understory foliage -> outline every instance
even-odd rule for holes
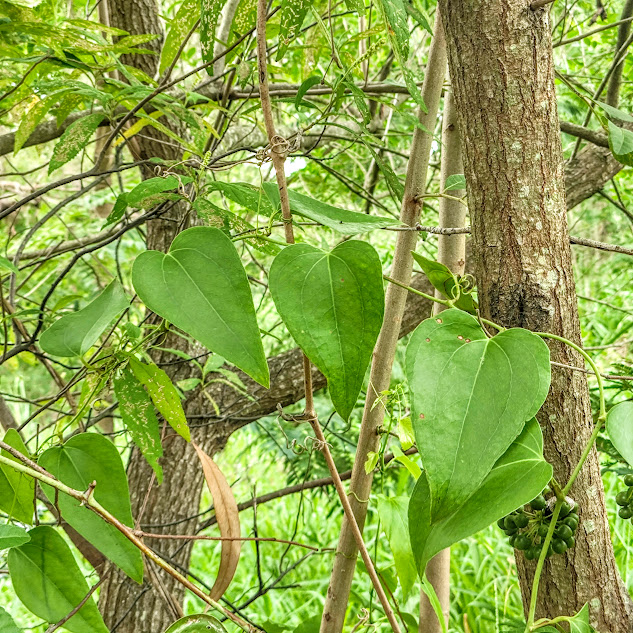
[[[442,114],[429,130],[417,116],[427,108],[421,91],[438,7],[432,0],[325,1],[283,0],[259,8],[254,0],[166,0],[145,5],[165,33],[113,27],[117,1],[0,0],[0,214],[4,239],[0,262],[2,312],[0,386],[0,633],[50,633],[58,625],[74,633],[115,633],[119,619],[100,610],[98,596],[109,575],[120,573],[156,592],[156,573],[165,574],[186,588],[182,612],[158,633],[248,630],[318,632],[343,513],[334,481],[356,467],[375,476],[362,539],[368,560],[358,563],[347,607],[347,629],[418,631],[421,590],[442,610],[424,570],[435,554],[452,547],[450,631],[592,631],[589,604],[578,613],[535,621],[534,610],[524,613],[513,556],[540,561],[530,597],[536,594],[544,561],[574,548],[583,513],[569,493],[575,478],[558,482],[544,454],[538,416],[558,365],[550,360],[551,339],[579,349],[564,338],[490,322],[480,313],[471,255],[466,256],[466,275],[455,274],[437,259],[438,208],[443,199],[467,205],[465,176],[440,177]],[[564,156],[571,162],[585,146],[607,147],[623,168],[568,214],[570,231],[596,247],[573,246],[585,362],[590,381],[595,430],[578,470],[595,442],[600,454],[615,556],[629,590],[633,500],[632,285],[633,226],[631,64],[621,39],[629,2],[558,1],[545,8],[551,13]],[[376,344],[385,331],[385,291],[390,283],[395,241],[407,230],[419,233],[411,282],[403,285],[425,308],[397,345],[390,387],[375,395],[369,375]],[[191,443],[189,471],[204,474],[201,506],[186,509],[199,525],[188,535],[143,521],[144,497],[164,485],[172,442]],[[408,227],[399,218],[412,139],[416,131],[434,136],[419,223]],[[378,450],[362,455],[356,448],[368,393],[385,412]],[[195,542],[187,567],[176,563],[160,548],[167,535]],[[152,468],[143,490],[130,489],[129,461],[139,454]],[[299,347],[307,361],[289,379],[279,358]],[[608,103],[603,89],[612,76],[619,76],[619,103]],[[257,409],[262,387],[277,400],[272,407]],[[235,401],[256,414],[225,413]],[[258,73],[258,42],[266,53]],[[203,447],[226,447],[215,456]]]

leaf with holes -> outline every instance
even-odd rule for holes
[[[238,507],[234,495],[223,474],[214,461],[195,444],[192,444],[202,465],[206,483],[212,496],[217,523],[222,537],[239,539],[241,535]],[[222,540],[220,566],[216,580],[209,593],[210,597],[216,601],[220,599],[232,581],[240,558],[241,540]]]
[[[87,490],[95,481],[94,499],[126,526],[132,527],[133,523],[127,478],[119,453],[113,443],[103,436],[95,433],[83,433],[72,437],[63,445],[49,448],[40,456],[38,463],[64,484],[77,490]],[[63,518],[82,536],[91,543],[135,581],[141,583],[143,579],[143,561],[141,553],[118,529],[101,518],[74,498],[56,491],[45,483],[42,488],[51,503],[57,503]]]
[[[165,371],[154,364],[146,364],[142,363],[132,356],[129,360],[129,366],[137,380],[145,387],[154,405],[174,430],[188,442],[191,438],[186,418],[178,392]]]
[[[200,0],[200,41],[202,52],[202,58],[205,63],[210,63],[214,57],[214,51],[215,33],[217,22],[226,0]],[[213,76],[213,65],[207,66],[207,73]]]
[[[443,518],[433,519],[433,501],[427,476],[424,472],[417,482],[409,502],[409,532],[418,570],[422,572],[431,558],[441,550],[479,531],[528,502],[540,493],[552,477],[552,468],[543,458],[543,438],[538,422],[533,418],[525,426],[521,434],[493,467],[479,487],[467,498],[452,505]]]
[[[171,625],[164,633],[210,633],[226,633],[224,626],[215,617],[205,614],[196,614],[183,617]]]
[[[334,407],[342,418],[348,419],[359,395],[374,346],[382,325],[384,306],[384,294],[380,259],[372,246],[365,242],[351,240],[342,243],[329,253],[305,244],[288,246],[274,259],[269,276],[269,288],[278,311],[292,336],[308,357],[325,375]]]
[[[80,151],[84,149],[103,120],[105,116],[103,113],[94,113],[76,120],[69,126],[54,147],[48,170],[49,174],[73,159]]]
[[[55,529],[49,526],[39,526],[29,531],[31,541],[21,546],[10,550],[8,556],[8,565],[14,592],[27,609],[47,622],[56,623],[64,618],[79,605],[89,592],[89,588],[69,547]],[[72,633],[109,633],[105,625],[94,600],[91,596],[87,601],[63,626]]]
[[[174,18],[170,22],[169,27],[161,53],[159,68],[159,75],[162,75],[175,59],[182,43],[199,18],[200,14],[200,0],[183,0]]]
[[[309,9],[312,4],[311,0],[282,0],[280,10],[279,47],[276,58],[276,62],[282,60],[287,50],[289,45],[296,37],[301,27]]]
[[[21,523],[32,524],[33,520],[35,492],[35,486],[33,478],[5,464],[0,464],[0,509]],[[29,452],[16,429],[9,429],[3,437],[4,442],[24,455],[28,456]],[[1,455],[13,461],[19,462],[19,460],[3,449]]]
[[[132,439],[156,474],[158,483],[162,483],[163,471],[158,461],[163,455],[159,425],[154,410],[154,406],[146,391],[129,368],[124,368],[118,376],[114,378],[113,383],[115,395],[119,403],[119,408],[123,422]]]
[[[265,387],[269,386],[269,371],[263,348],[248,280],[235,246],[221,230],[209,227],[194,227],[184,231],[175,238],[167,254],[156,251],[143,252],[135,261],[132,272],[133,285],[142,301],[152,310],[195,338],[210,350],[224,357]]]
[[[56,356],[69,357],[82,356],[92,347],[115,317],[121,314],[129,305],[129,300],[118,280],[114,279],[96,298],[81,310],[61,317],[40,335],[40,346],[44,352]]]
[[[541,407],[548,393],[550,381],[550,357],[548,348],[540,337],[524,329],[508,329],[490,339],[474,317],[458,309],[450,309],[433,318],[423,321],[412,335],[406,351],[406,372],[412,396],[412,421],[418,447],[432,495],[432,520],[438,521],[446,517],[476,491],[495,464],[521,432],[527,420],[531,419]]]

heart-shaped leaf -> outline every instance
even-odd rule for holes
[[[81,356],[87,352],[98,339],[113,319],[129,306],[129,301],[119,281],[115,278],[96,298],[81,310],[61,317],[53,325],[43,332],[40,338],[40,346],[44,352],[57,356],[70,357]]]
[[[478,489],[466,500],[453,506],[447,516],[438,520],[432,519],[432,501],[428,481],[424,472],[417,482],[409,503],[409,534],[418,569],[422,573],[430,559],[441,550],[485,528],[490,524],[528,502],[540,493],[552,477],[552,468],[543,458],[543,442],[541,430],[535,418],[526,424],[522,433],[498,461]]]
[[[357,400],[383,320],[384,298],[381,264],[377,253],[368,243],[353,240],[344,242],[328,253],[309,245],[293,245],[286,248],[275,258],[270,271],[269,280],[270,291],[278,311],[291,334],[310,360],[320,369],[327,379],[333,405],[341,417],[347,420]]]
[[[0,508],[11,517],[23,523],[32,524],[33,520],[35,492],[35,486],[33,478],[4,464],[0,464]],[[18,432],[14,429],[9,429],[3,437],[4,442],[24,455],[28,455],[28,451]],[[3,448],[2,455],[14,461],[20,461]]]
[[[94,498],[121,522],[133,527],[128,485],[124,467],[116,447],[107,438],[95,433],[82,433],[71,438],[63,445],[49,448],[40,456],[38,463],[63,483],[78,490],[86,490],[95,481]],[[112,525],[107,523],[77,500],[64,494],[57,495],[52,487],[42,484],[42,488],[51,503],[57,502],[62,516],[72,527],[133,579],[141,584],[143,577],[143,562],[141,552]]]
[[[224,357],[265,387],[269,386],[269,372],[262,344],[247,276],[233,243],[220,229],[206,227],[194,227],[184,231],[175,238],[167,255],[157,251],[145,251],[135,261],[132,273],[133,284],[141,300],[152,310],[195,338],[208,348]]]
[[[625,401],[616,405],[609,410],[606,421],[606,430],[613,445],[620,454],[629,464],[633,466],[633,401]]]
[[[434,522],[444,518],[473,494],[498,460],[521,432],[526,422],[536,414],[546,398],[550,382],[549,350],[541,338],[524,329],[509,329],[489,338],[474,317],[458,309],[450,309],[433,318],[423,321],[411,336],[406,355],[406,370],[412,397],[412,420],[417,443],[432,495],[432,514]]]
[[[15,594],[32,613],[50,623],[55,623],[66,617],[88,594],[89,588],[67,544],[54,528],[47,526],[40,526],[30,530],[29,535],[31,539],[28,543],[10,550],[8,556],[8,565]],[[63,626],[72,633],[109,633],[91,596],[86,603]]]
[[[9,524],[0,525],[0,550],[8,549],[22,545],[30,540],[30,537],[26,531],[21,527]]]
[[[226,630],[219,620],[207,614],[197,614],[186,616],[173,623],[164,633],[210,633],[226,633]]]

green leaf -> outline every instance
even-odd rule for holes
[[[323,76],[319,75],[314,75],[305,80],[300,86],[297,92],[295,99],[295,106],[298,108],[302,104],[303,98],[310,88],[324,81]]]
[[[565,618],[569,624],[570,633],[594,633],[594,628],[590,625],[589,618],[589,607],[587,602],[583,607],[574,617]]]
[[[388,32],[395,45],[396,49],[404,62],[408,58],[410,34],[407,17],[407,12],[404,0],[380,0],[378,4],[387,26]]]
[[[536,414],[547,397],[550,381],[550,358],[548,346],[536,335],[524,329],[508,329],[490,339],[473,316],[456,309],[451,309],[421,323],[411,337],[406,354],[406,372],[412,396],[412,420],[417,444],[433,497],[433,520],[437,521],[447,516],[479,487],[494,465],[521,432],[526,422]]]
[[[132,357],[129,360],[129,366],[137,380],[145,387],[154,405],[174,430],[189,443],[191,438],[185,414],[178,394],[173,384],[165,371],[153,364],[145,364]]]
[[[210,630],[214,633],[226,633],[226,630],[219,620],[212,616],[205,614],[195,614],[186,616],[173,623],[164,633],[209,633]]]
[[[44,352],[56,356],[69,357],[82,356],[92,347],[115,317],[122,313],[129,305],[129,300],[118,280],[114,279],[97,297],[81,310],[61,317],[40,335],[40,346]]]
[[[78,490],[87,490],[95,481],[94,499],[126,526],[133,527],[133,523],[127,478],[121,458],[114,444],[104,436],[94,433],[83,433],[72,437],[64,444],[47,449],[39,458],[38,463],[64,484]],[[141,584],[143,579],[143,561],[141,553],[116,527],[107,523],[95,513],[70,496],[61,493],[57,494],[52,487],[42,483],[42,488],[51,503],[55,503],[56,498],[62,516],[73,528],[134,580]]]
[[[33,478],[4,464],[0,464],[0,509],[16,520],[28,524],[33,524],[35,489]],[[18,432],[14,429],[9,429],[4,436],[3,441],[27,457],[29,453]],[[20,461],[3,449],[1,454],[15,462]]]
[[[265,215],[270,217],[274,212],[274,208],[268,196],[258,187],[245,183],[228,183],[219,181],[208,184],[207,191],[221,191],[227,197],[246,209],[259,214]]]
[[[625,401],[616,405],[609,410],[606,421],[606,431],[613,445],[618,452],[629,464],[633,466],[633,401]]]
[[[110,213],[106,219],[103,225],[103,229],[111,225],[119,222],[123,217],[128,205],[127,199],[128,193],[121,193],[117,198]]]
[[[365,8],[364,4],[362,0],[345,0],[345,5],[349,11],[357,11],[360,13],[365,13]]]
[[[30,537],[26,531],[21,527],[9,524],[2,524],[0,527],[0,550],[8,549],[22,545],[30,540]],[[1,632],[4,630],[0,628]]]
[[[615,119],[627,122],[633,122],[633,116],[603,102],[595,101],[595,102],[606,114]]]
[[[280,11],[279,48],[276,57],[276,61],[282,60],[290,43],[295,39],[302,25],[309,8],[313,4],[311,0],[282,0]]]
[[[417,571],[410,543],[408,525],[408,509],[409,501],[408,497],[387,497],[379,494],[377,506],[379,516],[387,537],[394,558],[397,574],[401,584],[405,600],[407,599],[417,580]]]
[[[368,243],[350,240],[339,245],[329,253],[308,245],[293,245],[286,248],[274,259],[269,276],[269,288],[278,311],[291,334],[310,360],[320,369],[327,379],[333,405],[341,417],[347,420],[357,400],[383,320],[384,300],[381,264],[377,253]]]
[[[0,607],[0,630],[3,633],[21,633],[21,629],[19,629],[12,618],[6,610],[2,607]]]
[[[453,273],[443,264],[429,259],[415,252],[411,252],[415,261],[421,268],[434,288],[438,289],[447,299],[454,300],[458,292],[460,293],[459,299],[455,302],[455,306],[460,309],[470,313],[476,313],[478,308],[477,303],[470,294],[465,291]]]
[[[15,134],[14,147],[14,153],[17,153],[21,149],[36,127],[58,99],[58,95],[53,95],[37,101],[21,118],[20,124]]]
[[[203,61],[206,63],[212,62],[214,55],[215,29],[223,6],[226,0],[200,0],[200,39]],[[213,75],[213,65],[207,67],[208,74]]]
[[[4,270],[13,273],[17,274],[20,270],[8,259],[6,257],[0,256],[0,270]]]
[[[289,189],[288,193],[291,211],[295,214],[319,223],[345,235],[353,235],[390,226],[399,225],[400,221],[394,218],[379,217],[335,207]],[[274,183],[264,183],[263,188],[273,204],[277,206],[279,202],[278,186]]]
[[[119,403],[119,407],[122,419],[134,442],[157,475],[158,484],[162,483],[163,474],[162,469],[158,461],[163,455],[159,425],[154,411],[154,407],[148,394],[129,368],[124,368],[118,377],[114,378],[113,382],[115,395]]]
[[[49,164],[48,173],[49,174],[73,159],[80,151],[84,149],[103,120],[105,115],[102,113],[94,113],[74,121],[65,131],[53,149],[53,153]]]
[[[66,617],[87,595],[89,588],[66,542],[51,526],[39,526],[28,532],[32,540],[18,548],[11,549],[8,556],[8,565],[15,594],[32,613],[50,623],[55,623]],[[64,624],[64,628],[74,633],[109,633],[107,629],[92,596],[83,607]]]
[[[536,420],[532,419],[525,426],[521,434],[497,462],[481,484],[470,496],[459,503],[453,504],[444,518],[432,519],[432,499],[426,472],[418,479],[409,503],[409,534],[418,569],[421,574],[430,559],[441,550],[485,528],[490,524],[528,502],[540,493],[552,477],[552,467],[542,458],[543,442],[541,430]],[[468,465],[475,465],[473,460]]]
[[[127,206],[149,209],[165,199],[166,192],[176,191],[193,180],[187,176],[180,176],[170,175],[165,177],[156,177],[145,180],[131,190],[126,196]]]
[[[133,284],[141,300],[152,310],[195,338],[210,350],[223,356],[265,387],[269,387],[269,371],[261,340],[248,280],[239,256],[231,240],[219,229],[207,227],[194,227],[184,231],[176,237],[167,255],[154,250],[143,253],[135,260],[132,273]]]
[[[162,75],[171,64],[175,58],[184,39],[193,27],[200,16],[200,4],[199,0],[183,0],[176,14],[170,24],[161,53],[159,69],[159,75]]]
[[[615,158],[624,165],[633,166],[633,132],[625,128],[621,128],[609,121],[608,122],[608,132],[609,146]]]
[[[454,174],[447,177],[444,186],[444,191],[459,190],[464,190],[466,187],[466,180],[464,174]]]

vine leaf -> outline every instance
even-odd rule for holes
[[[119,403],[119,407],[122,419],[133,440],[156,474],[158,483],[162,483],[163,473],[158,461],[163,454],[159,425],[152,402],[146,391],[129,368],[124,368],[118,376],[114,378],[113,383],[115,395]]]
[[[521,434],[497,462],[481,484],[469,497],[452,505],[442,518],[436,519],[432,518],[434,502],[426,473],[418,479],[409,503],[409,532],[418,570],[423,573],[429,560],[441,550],[485,528],[490,524],[528,502],[540,493],[552,477],[552,468],[543,458],[543,438],[538,422],[533,418],[525,426]]]
[[[633,465],[633,401],[625,401],[616,405],[609,410],[606,421],[606,430],[613,445],[620,455],[631,465]]]
[[[234,495],[223,474],[213,460],[199,447],[195,443],[191,443],[195,449],[202,466],[206,482],[212,497],[217,521],[222,537],[239,539],[241,535],[238,507]],[[220,567],[214,584],[210,592],[210,597],[216,601],[220,599],[232,581],[239,561],[241,549],[241,540],[222,541]]]
[[[118,280],[114,279],[96,298],[83,308],[71,314],[65,315],[53,323],[40,337],[40,346],[43,351],[54,356],[70,357],[81,356],[92,347],[115,317],[122,313],[129,305],[129,300]]]
[[[394,218],[373,216],[332,206],[295,191],[288,189],[288,194],[291,211],[296,214],[328,227],[337,232],[347,235],[353,235],[390,226],[401,225],[400,221]],[[279,207],[279,195],[276,183],[263,183],[264,190],[274,206]]]
[[[274,260],[269,275],[269,288],[278,311],[290,333],[309,359],[320,369],[327,379],[333,405],[343,419],[348,419],[359,395],[374,346],[382,325],[384,309],[384,294],[380,259],[373,247],[365,242],[350,240],[339,245],[329,253],[315,247],[303,244],[286,247]]]
[[[412,335],[406,351],[406,372],[412,396],[412,421],[418,447],[432,496],[432,519],[437,521],[447,516],[477,490],[494,465],[521,432],[526,422],[536,414],[547,396],[550,382],[549,349],[540,337],[524,329],[508,329],[490,339],[474,317],[460,310],[450,309],[433,318],[423,321]]]
[[[94,113],[74,121],[65,131],[53,149],[53,153],[49,164],[48,175],[74,158],[80,151],[86,147],[92,136],[103,120],[105,115],[101,113]]]
[[[8,549],[22,545],[30,540],[29,534],[21,527],[9,524],[0,525],[0,550]]]
[[[29,535],[31,539],[28,543],[10,550],[8,556],[8,565],[15,594],[30,612],[48,622],[55,623],[66,617],[87,595],[89,588],[69,547],[55,529],[49,526],[40,526],[30,530]],[[105,625],[93,598],[91,597],[63,626],[72,633],[109,633]]]
[[[378,514],[389,543],[390,548],[393,554],[396,571],[402,587],[404,598],[406,600],[414,586],[417,579],[417,570],[413,556],[409,535],[408,522],[408,514],[409,498],[404,496],[390,497],[379,495],[377,502]]]
[[[34,501],[35,495],[33,478],[4,464],[0,464],[0,509],[16,520],[29,525],[33,523]],[[3,441],[24,455],[29,455],[28,451],[18,432],[14,429],[9,429],[4,436]],[[16,462],[20,461],[3,449],[1,455]]]
[[[64,484],[78,490],[87,490],[95,481],[94,499],[126,526],[133,526],[128,484],[123,464],[116,448],[112,442],[103,436],[95,433],[83,433],[70,438],[64,445],[49,448],[40,456],[38,463]],[[63,519],[136,582],[143,583],[143,561],[141,553],[116,527],[106,522],[76,499],[61,493],[57,495],[52,487],[42,483],[42,488],[52,505],[57,501]]]
[[[219,620],[207,614],[196,614],[183,617],[171,625],[164,633],[226,633],[226,630]]]
[[[141,300],[152,310],[195,338],[210,350],[224,357],[265,387],[269,387],[269,371],[262,344],[247,276],[234,245],[221,229],[207,227],[194,227],[184,231],[175,238],[167,255],[157,251],[146,251],[137,258],[133,266],[132,275],[133,284]]]
[[[458,280],[448,267],[441,263],[428,259],[416,252],[412,252],[412,256],[429,280],[429,282],[447,298],[453,300],[457,295],[457,291],[461,292],[459,298],[455,303],[455,306],[460,309],[473,314],[477,312],[478,304],[469,293],[465,293],[461,288]]]
[[[7,611],[2,607],[0,607],[0,630],[3,633],[22,633],[22,630],[18,628],[14,621]]]
[[[145,387],[154,405],[174,430],[189,443],[191,438],[185,414],[178,393],[166,372],[154,364],[145,364],[132,357],[129,360],[129,366],[137,380]]]

